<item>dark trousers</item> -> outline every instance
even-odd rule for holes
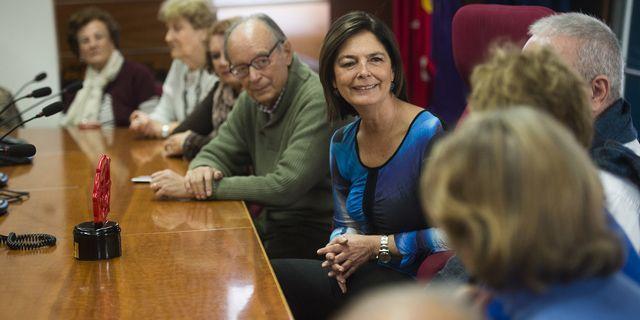
[[[322,257],[317,256],[316,251],[328,243],[331,229],[329,223],[324,223],[311,221],[256,219],[256,225],[257,229],[269,259],[284,259],[288,258],[301,259],[319,259]]]
[[[346,304],[354,298],[377,287],[402,282],[413,281],[413,277],[388,268],[380,266],[373,262],[362,265],[358,270],[347,279],[347,294],[342,293],[335,279],[327,276],[328,270],[321,268],[321,261],[315,260],[287,259],[277,259],[271,261],[273,268],[294,316],[297,320],[316,319],[326,319],[332,316]]]

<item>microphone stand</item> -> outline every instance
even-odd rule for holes
[[[21,118],[21,116],[33,109],[48,101],[52,99],[60,96],[64,94],[69,91],[76,90],[80,90],[82,87],[82,81],[77,81],[70,84],[64,88],[56,94],[39,101],[23,110],[19,113],[7,119],[0,119],[0,127],[4,126],[17,118]]]
[[[53,96],[48,97],[39,101],[33,105],[30,106],[23,110],[17,114],[7,119],[0,119],[0,127],[1,127],[7,124],[16,119],[21,118],[22,115],[37,107],[50,100],[61,95],[62,93],[62,92],[58,94]]]

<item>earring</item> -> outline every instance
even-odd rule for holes
[[[390,87],[390,91],[392,91],[393,92],[395,88],[395,84],[392,80]]]

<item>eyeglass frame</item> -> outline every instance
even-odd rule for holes
[[[284,40],[278,40],[270,50],[265,54],[259,55],[255,57],[248,63],[237,65],[231,65],[229,69],[231,73],[237,78],[242,79],[248,76],[250,71],[250,67],[252,67],[256,70],[261,70],[267,67],[271,64],[271,56],[275,50],[280,44],[284,43]],[[262,58],[266,58],[266,63],[262,66],[256,65],[256,61]],[[246,68],[246,72],[243,76],[242,73],[238,72],[238,68]]]

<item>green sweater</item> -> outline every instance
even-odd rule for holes
[[[290,67],[284,94],[270,121],[267,114],[259,110],[255,101],[244,92],[240,95],[226,121],[220,128],[217,136],[203,148],[190,164],[190,169],[202,166],[210,166],[223,172],[225,177],[214,186],[212,199],[243,200],[260,203],[267,209],[268,219],[285,220],[329,222],[333,209],[329,171],[329,143],[333,129],[327,120],[326,105],[318,75],[305,65],[294,55],[293,61]],[[245,176],[248,164],[253,167],[255,175]]]

